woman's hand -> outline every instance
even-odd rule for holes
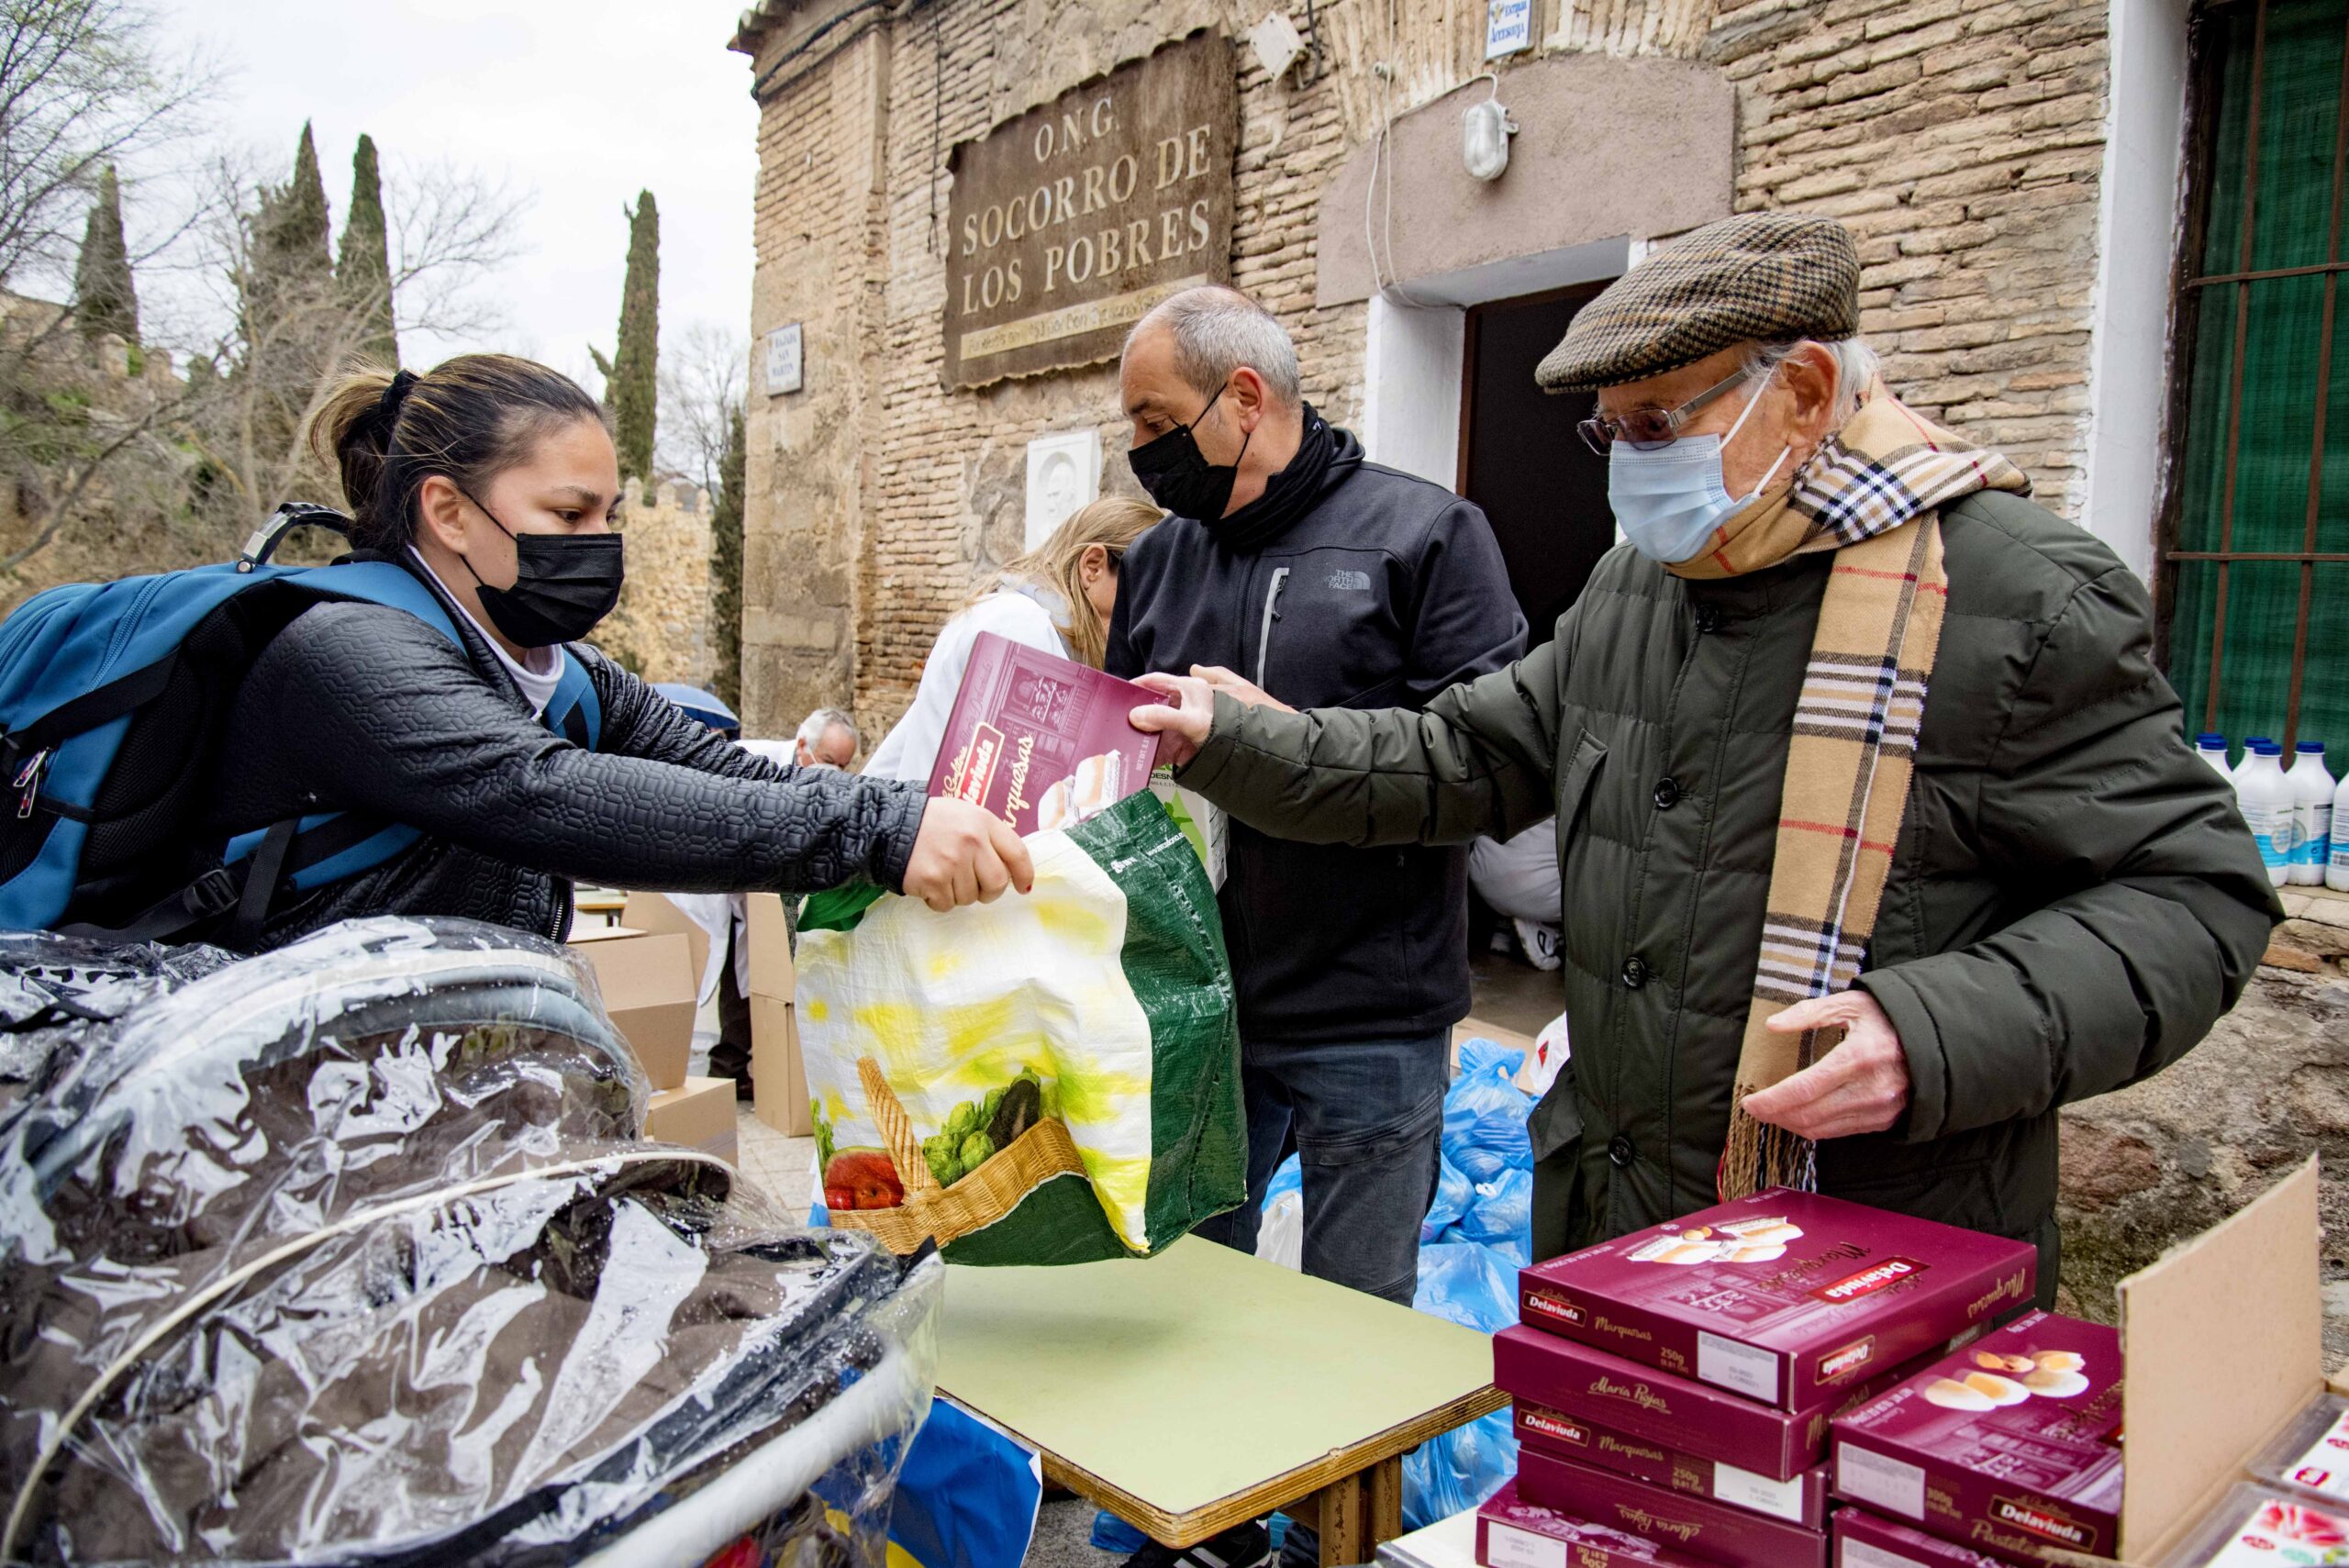
[[[980,806],[947,797],[927,801],[904,879],[905,892],[940,913],[975,902],[993,902],[1010,885],[1024,895],[1033,889],[1033,866],[1024,842],[1009,824]]]
[[[1167,699],[1163,704],[1135,707],[1128,715],[1135,729],[1162,735],[1161,761],[1179,769],[1191,762],[1208,737],[1213,718],[1214,691],[1206,680],[1152,673],[1141,675],[1134,683]]]

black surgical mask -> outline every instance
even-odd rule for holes
[[[475,576],[481,606],[495,628],[520,647],[540,648],[571,642],[585,637],[616,606],[624,580],[624,545],[621,534],[514,534],[476,500],[473,503],[517,544],[518,574],[511,588],[500,589],[483,583],[467,560],[465,568]]]
[[[1174,515],[1211,524],[1223,517],[1236,479],[1238,458],[1230,465],[1209,464],[1197,446],[1192,431],[1221,397],[1220,387],[1195,419],[1130,450],[1128,462],[1136,479],[1157,505]],[[1240,456],[1243,457],[1252,432],[1244,435]]]

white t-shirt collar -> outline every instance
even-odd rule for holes
[[[517,662],[492,633],[464,606],[413,545],[408,550],[419,566],[441,586],[450,603],[471,623],[495,657],[503,664],[531,707],[533,717],[542,717],[555,693],[562,674],[562,651],[557,646],[528,649],[529,663]]]

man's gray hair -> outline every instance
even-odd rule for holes
[[[1275,401],[1294,407],[1301,399],[1301,384],[1296,350],[1286,331],[1275,317],[1240,291],[1218,285],[1205,285],[1179,292],[1152,309],[1129,332],[1122,353],[1130,353],[1135,341],[1148,330],[1163,327],[1171,335],[1178,374],[1203,396],[1212,396],[1224,386],[1234,371],[1244,365],[1256,372]]]
[[[1750,343],[1743,348],[1742,367],[1750,375],[1763,375],[1774,371],[1806,343],[1816,343],[1832,355],[1838,373],[1834,417],[1840,421],[1854,414],[1881,371],[1878,354],[1858,336],[1834,340],[1803,339]]]
[[[796,739],[812,750],[833,727],[845,728],[852,738],[854,750],[862,750],[862,737],[855,721],[847,712],[837,708],[822,707],[810,713],[798,728]]]

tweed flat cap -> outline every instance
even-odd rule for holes
[[[1588,391],[1664,373],[1741,342],[1845,339],[1858,332],[1859,261],[1850,232],[1831,218],[1788,212],[1759,212],[1730,217],[1701,228],[1640,262],[1575,315],[1562,341],[1537,366],[1536,384],[1550,393]]]

